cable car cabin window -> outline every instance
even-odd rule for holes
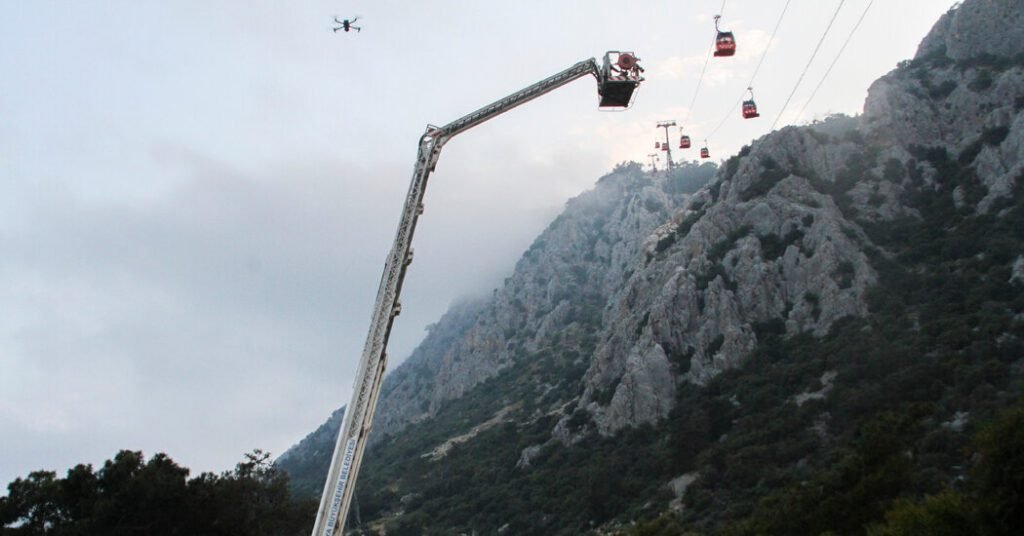
[[[717,57],[728,56],[734,56],[736,48],[736,43],[732,32],[718,32],[716,39],[716,49],[713,55]]]
[[[752,100],[748,100],[743,102],[742,107],[742,114],[743,118],[748,119],[759,117],[760,114],[758,113],[756,103]]]

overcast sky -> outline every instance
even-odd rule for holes
[[[405,357],[453,300],[499,286],[520,254],[564,205],[620,161],[650,161],[658,120],[684,121],[695,141],[722,124],[709,143],[717,160],[768,132],[840,1],[793,0],[754,84],[762,118],[746,122],[729,112],[744,91],[785,2],[781,0],[726,1],[722,26],[737,33],[738,55],[711,61],[691,109],[721,0],[616,2],[611,0],[484,2],[446,0],[353,2],[189,1],[7,2],[0,30],[0,486],[35,469],[65,470],[78,462],[98,464],[123,448],[166,453],[194,471],[228,469],[253,447],[282,453],[348,400],[382,268],[413,167],[417,140],[427,123],[442,124],[606,49],[636,50],[648,75],[631,111],[599,113],[593,80],[580,80],[457,138],[446,147],[431,183],[390,354]],[[859,113],[870,82],[913,54],[920,40],[952,0],[877,1],[801,122],[833,112]],[[791,123],[869,1],[848,0],[779,125]],[[361,16],[362,33],[331,33],[334,16]]]

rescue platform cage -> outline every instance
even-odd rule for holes
[[[598,79],[599,109],[626,109],[631,106],[638,86],[643,80],[643,70],[638,63],[638,59],[633,52],[619,51],[609,51],[604,56]]]

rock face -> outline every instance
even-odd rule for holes
[[[967,60],[986,55],[998,56],[1011,58],[1024,53],[1024,18],[1018,0],[986,0],[965,3],[941,18],[920,45],[916,57],[920,57],[941,53],[955,61]]]
[[[868,258],[885,259],[888,253],[870,239],[889,223],[922,218],[911,199],[917,190],[948,191],[959,210],[998,217],[1024,173],[1024,2],[1017,0],[971,0],[944,16],[922,43],[916,57],[872,84],[861,118],[836,117],[807,127],[788,127],[760,138],[721,167],[709,183],[712,167],[691,165],[672,178],[645,174],[637,164],[623,165],[597,182],[594,189],[575,198],[523,256],[503,286],[486,299],[459,304],[434,326],[421,347],[386,379],[375,423],[374,441],[386,441],[414,423],[427,423],[449,404],[478,392],[480,384],[546,351],[574,355],[578,381],[568,384],[551,371],[532,378],[547,405],[531,414],[502,413],[502,418],[528,424],[552,416],[556,424],[541,442],[522,449],[517,466],[528,471],[544,443],[576,445],[592,431],[605,436],[670,416],[681,385],[703,386],[722,372],[742,365],[766,336],[825,335],[840,319],[869,315],[864,295],[880,276]],[[1009,273],[1013,283],[1024,281],[1024,262],[1019,256]],[[494,415],[465,425],[481,425]]]
[[[432,402],[430,398],[436,390],[436,379],[442,375],[451,376],[451,368],[461,362],[452,357],[451,349],[459,342],[464,342],[478,317],[487,305],[480,301],[466,301],[454,305],[436,324],[428,327],[428,334],[405,363],[385,378],[373,428],[379,432],[372,437],[377,438],[382,436],[379,431],[389,432],[401,429],[406,424],[428,416]],[[491,361],[477,362],[479,371],[486,369],[493,372]],[[467,384],[470,380],[466,378],[456,383],[456,387]],[[476,377],[484,373],[477,371]]]
[[[970,204],[980,212],[987,212],[998,199],[1009,196],[1015,179],[1024,169],[1024,119],[1019,112],[1024,106],[1024,8],[1020,2],[1012,0],[986,0],[966,3],[943,17],[920,46],[916,57],[874,83],[867,99],[861,128],[868,140],[893,145],[891,156],[903,163],[912,158],[906,151],[914,147],[940,147],[961,163],[969,165],[981,181],[985,191],[979,199],[971,199],[970,192],[960,191],[958,204]]]
[[[791,334],[808,331],[822,336],[838,318],[866,315],[863,293],[876,277],[858,243],[861,234],[856,225],[845,218],[830,196],[816,191],[810,180],[829,185],[836,183],[837,162],[843,162],[854,152],[853,143],[820,142],[811,133],[792,128],[755,143],[746,156],[720,174],[714,187],[699,192],[689,204],[647,241],[638,268],[611,301],[604,317],[607,337],[594,353],[580,407],[592,413],[599,430],[605,433],[666,417],[674,404],[677,382],[687,381],[702,384],[724,370],[735,367],[757,346],[758,332],[774,324]],[[601,404],[609,389],[614,391],[607,406]]]
[[[646,235],[663,222],[689,197],[686,184],[700,185],[709,180],[715,168],[691,166],[678,172],[676,180],[646,176],[637,165],[626,165],[598,181],[596,188],[569,201],[563,214],[558,217],[521,258],[510,278],[487,301],[455,307],[431,329],[429,335],[413,356],[386,379],[374,427],[375,440],[397,432],[407,424],[428,418],[448,401],[457,398],[514,362],[517,358],[550,343],[553,338],[586,331],[583,324],[592,324],[608,296],[621,286]]]

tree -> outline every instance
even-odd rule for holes
[[[53,471],[37,471],[8,485],[8,495],[0,498],[0,534],[23,535],[85,536],[94,534],[115,535],[278,535],[306,533],[311,529],[316,505],[313,501],[294,501],[289,497],[287,475],[271,465],[269,453],[256,449],[232,470],[221,474],[205,473],[188,480],[189,470],[178,465],[164,453],[156,454],[147,461],[141,452],[122,450],[96,472],[88,465],[79,465],[69,470],[65,478],[59,479]]]
[[[995,534],[1010,534],[1024,527],[1024,408],[1019,407],[1005,412],[992,423],[981,430],[976,439],[979,458],[970,475],[982,503],[983,515]]]
[[[36,471],[29,474],[26,479],[18,478],[8,486],[8,496],[0,499],[0,522],[4,527],[17,525],[18,529],[12,534],[41,534],[51,529],[58,529],[65,524],[66,517],[62,511],[60,496],[60,485],[53,471]]]

